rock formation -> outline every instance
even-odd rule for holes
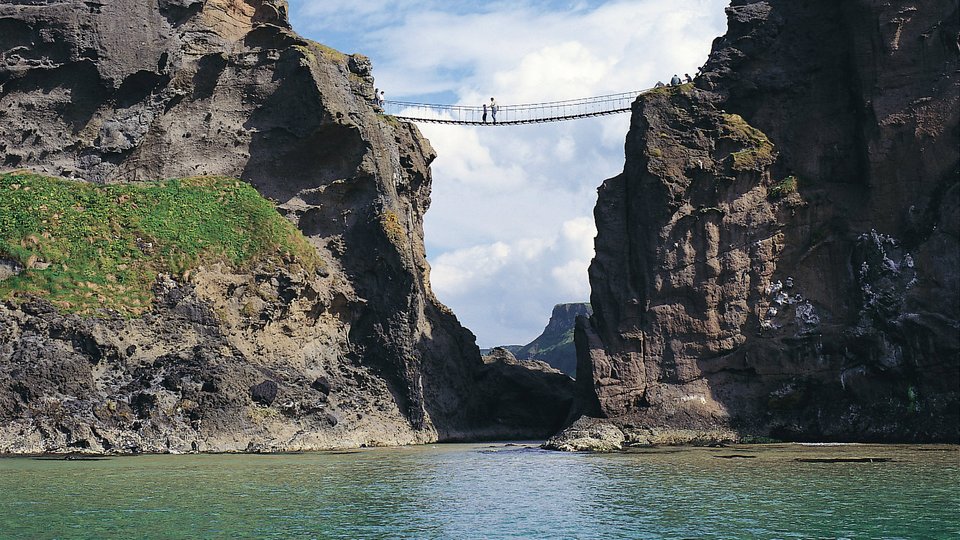
[[[603,183],[595,213],[599,232],[590,273],[594,316],[577,322],[579,392],[586,414],[611,418],[627,437],[650,429],[697,433],[718,432],[796,440],[895,441],[957,441],[960,437],[960,141],[960,59],[958,2],[734,0],[728,9],[729,33],[719,39],[695,84],[647,92],[634,105],[624,173]]]
[[[487,408],[484,412],[485,417],[495,419],[503,424],[522,427],[528,438],[543,439],[556,433],[569,423],[569,415],[575,401],[575,388],[573,379],[545,362],[538,360],[519,360],[506,348],[496,347],[483,357],[484,367],[477,379],[477,384],[486,389],[492,398],[487,401]]]
[[[114,183],[200,175],[234,176],[250,182],[308,237],[328,266],[316,276],[292,265],[281,271],[208,267],[158,279],[153,310],[139,319],[67,315],[40,301],[0,302],[0,452],[89,451],[289,450],[423,442],[448,439],[528,436],[528,428],[485,418],[496,390],[474,382],[488,372],[471,335],[431,293],[422,237],[422,216],[430,204],[432,148],[412,124],[398,122],[375,111],[370,61],[359,55],[345,55],[302,38],[290,29],[283,0],[182,0],[91,2],[7,0],[0,2],[0,158],[5,169],[22,168],[89,182]]]

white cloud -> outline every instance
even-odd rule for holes
[[[580,42],[572,41],[555,45],[550,45],[534,51],[524,56],[516,66],[512,65],[496,73],[493,78],[495,88],[508,92],[514,102],[538,103],[556,98],[567,98],[592,95],[598,81],[607,78],[616,62],[599,58]],[[565,95],[550,96],[557,89],[562,89]]]
[[[501,105],[570,99],[646,88],[677,73],[693,73],[706,58],[712,39],[723,33],[725,0],[587,0],[576,2],[565,0],[476,2],[464,0],[291,0],[295,29],[341,50],[362,52],[372,58],[378,87],[386,89],[389,99],[426,100],[444,99],[444,103],[478,105],[495,96]],[[589,292],[586,270],[593,253],[593,212],[597,185],[622,170],[624,140],[629,124],[628,114],[573,122],[506,128],[481,128],[427,124],[420,127],[440,155],[433,165],[434,185],[431,210],[425,216],[425,233],[434,290],[478,336],[481,346],[528,342],[541,331],[554,303],[588,300]]]
[[[426,237],[431,258],[451,249],[524,237],[546,238],[555,235],[564,219],[589,215],[595,202],[595,191],[600,178],[615,174],[622,163],[609,163],[593,150],[603,122],[620,120],[621,130],[626,130],[626,117],[590,120],[592,128],[586,129],[560,124],[521,127],[516,129],[478,129],[469,127],[429,125],[423,126],[423,132],[440,151],[433,167],[434,176],[433,203],[426,217]],[[615,148],[622,147],[622,139]]]
[[[553,153],[555,158],[560,162],[568,162],[575,158],[576,152],[576,142],[573,137],[568,134],[559,138],[555,144]]]
[[[705,60],[710,41],[721,31],[723,0],[681,0],[670,2],[655,0],[626,0],[604,3],[597,9],[573,16],[566,11],[544,11],[538,6],[521,4],[483,13],[428,11],[412,13],[402,22],[374,32],[370,44],[381,53],[373,56],[379,66],[377,78],[396,93],[413,94],[452,90],[472,104],[486,94],[495,93],[512,103],[537,102],[638,89],[651,86],[657,79],[668,78],[674,71],[693,70]]]

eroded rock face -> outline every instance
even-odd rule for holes
[[[818,440],[950,441],[960,440],[960,185],[960,102],[957,2],[769,2],[733,1],[727,35],[717,40],[697,84],[646,94],[635,104],[624,173],[603,183],[595,213],[599,231],[596,256],[590,269],[594,315],[577,323],[580,394],[586,411],[641,429],[662,428]]]
[[[543,449],[570,452],[613,452],[623,449],[626,439],[622,430],[613,422],[597,418],[584,417],[580,418],[573,424],[557,435],[549,439],[542,445]]]
[[[375,113],[370,61],[359,55],[347,56],[302,38],[289,29],[283,0],[161,0],[158,4],[121,0],[107,3],[0,1],[0,158],[5,168],[22,168],[104,184],[208,174],[235,176],[251,183],[308,236],[328,265],[322,274],[306,275],[291,263],[281,275],[243,274],[208,267],[189,276],[160,276],[156,310],[142,320],[84,319],[60,315],[41,303],[0,306],[0,451],[31,452],[76,449],[127,451],[242,450],[287,450],[423,442],[449,438],[516,436],[523,428],[483,417],[491,396],[480,394],[472,383],[484,367],[473,337],[430,292],[422,235],[422,217],[430,203],[432,148],[413,125],[393,121]]]

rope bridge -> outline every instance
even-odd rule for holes
[[[543,103],[499,106],[494,123],[492,114],[488,105],[484,122],[484,106],[439,105],[387,100],[383,102],[384,113],[409,121],[446,124],[500,126],[555,122],[629,112],[633,101],[645,91],[635,91],[615,94],[561,101]]]

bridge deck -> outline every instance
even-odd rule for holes
[[[485,111],[483,106],[440,105],[398,101],[385,101],[383,105],[384,113],[407,121],[430,123],[483,126],[505,126],[565,121],[630,112],[633,101],[645,91],[635,91],[615,94],[570,100],[531,104],[498,106],[495,123],[489,106]]]

